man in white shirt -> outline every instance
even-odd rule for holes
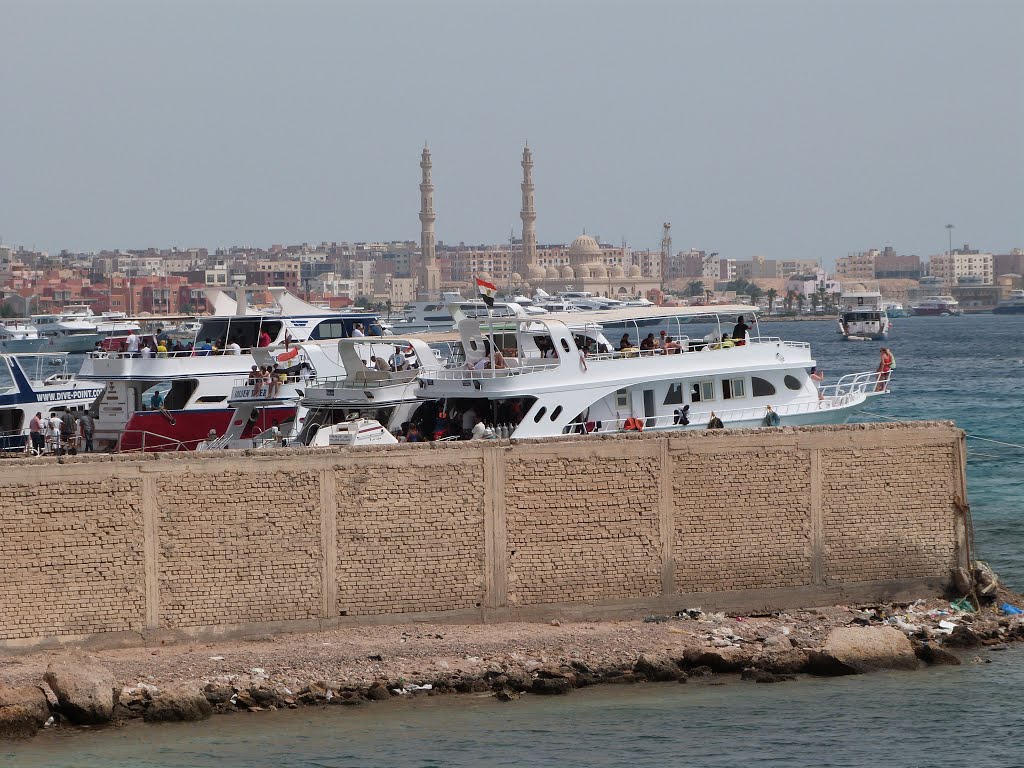
[[[141,354],[142,358],[152,358],[154,355],[152,348],[147,345],[143,345],[141,348]]]
[[[353,325],[352,337],[362,337],[365,335],[363,331],[363,327],[361,323],[357,322]]]
[[[230,355],[241,355],[241,348],[237,341],[232,340],[227,346],[227,353]]]
[[[131,330],[125,341],[125,346],[126,350],[129,354],[134,355],[138,353],[140,342],[139,337],[135,334],[134,330]]]

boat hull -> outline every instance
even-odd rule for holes
[[[1024,314],[1024,304],[1019,305],[1007,306],[996,306],[993,310],[993,314],[1005,314],[1009,315],[1014,314]]]
[[[97,439],[115,443],[120,452],[133,451],[157,452],[195,450],[198,444],[206,440],[211,429],[216,431],[217,435],[224,435],[228,428],[235,410],[231,408],[164,411],[136,411],[130,417],[121,435],[97,432]],[[294,419],[296,409],[293,404],[272,406],[259,409],[240,435],[243,439],[272,427],[274,422],[285,423]]]

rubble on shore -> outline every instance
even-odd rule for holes
[[[1000,589],[993,602],[979,608],[969,602],[931,599],[896,605],[842,606],[751,615],[710,614],[696,608],[629,621],[522,623],[459,626],[442,624],[355,626],[308,634],[267,637],[237,641],[99,651],[89,654],[65,651],[33,653],[6,659],[0,673],[0,738],[30,738],[40,727],[91,725],[141,718],[149,722],[201,720],[216,713],[253,712],[305,706],[362,706],[403,696],[428,696],[456,693],[491,693],[504,702],[526,695],[561,695],[589,685],[674,681],[701,684],[728,679],[774,684],[803,675],[846,675],[882,669],[916,669],[928,665],[986,661],[979,653],[1024,640],[1023,598]]]

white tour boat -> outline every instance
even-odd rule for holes
[[[632,429],[705,429],[714,420],[728,428],[844,422],[872,396],[886,392],[889,382],[874,371],[844,376],[835,384],[820,387],[810,372],[816,366],[808,344],[759,335],[755,326],[739,346],[723,339],[722,315],[750,315],[750,307],[740,305],[709,308],[639,309],[575,315],[572,329],[561,320],[538,317],[518,322],[514,330],[491,334],[487,318],[463,320],[458,326],[467,357],[466,366],[420,373],[417,397],[440,404],[437,410],[446,414],[471,412],[502,435],[519,438],[541,438],[573,433],[606,433]],[[667,348],[642,350],[632,346],[620,351],[583,352],[579,345],[596,350],[608,349],[608,343],[586,344],[600,334],[579,332],[581,323],[599,329],[603,319],[639,324],[651,320],[660,311],[663,323],[673,330]],[[695,338],[682,333],[683,324],[713,312],[709,334]],[[684,326],[699,334],[701,326]]]
[[[892,327],[879,291],[863,288],[844,291],[840,297],[839,332],[847,340],[886,340]]]
[[[961,309],[959,303],[954,297],[947,295],[934,296],[927,297],[918,304],[912,308],[913,316],[953,316],[961,314]]]

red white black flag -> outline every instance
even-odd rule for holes
[[[491,283],[477,278],[476,283],[477,283],[478,291],[482,299],[489,308],[493,307],[494,301],[497,291],[497,287]]]

